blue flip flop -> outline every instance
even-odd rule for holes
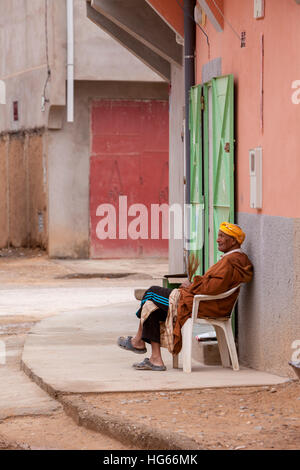
[[[143,370],[162,371],[166,371],[166,367],[163,365],[164,366],[159,366],[155,365],[150,362],[149,358],[145,358],[142,362],[138,363],[134,363],[133,366],[136,370]]]
[[[146,347],[142,349],[136,348],[133,346],[131,341],[132,337],[133,336],[130,336],[126,337],[119,337],[117,343],[119,347],[126,350],[131,351],[138,354],[145,354],[147,351]]]

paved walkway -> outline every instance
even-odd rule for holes
[[[17,336],[5,338],[6,350],[6,359],[5,364],[0,364],[0,421],[12,416],[41,415],[50,415],[54,412],[62,408],[60,404],[51,397],[35,383],[30,380],[20,369],[20,362],[25,335],[19,335]],[[0,340],[4,337],[0,336]]]
[[[57,393],[81,393],[104,392],[166,390],[187,389],[207,387],[216,387],[273,385],[285,382],[289,379],[251,369],[243,368],[238,372],[218,366],[205,366],[195,362],[192,374],[186,374],[179,370],[172,369],[172,357],[165,349],[163,355],[167,368],[167,372],[137,371],[132,368],[132,363],[141,360],[144,356],[121,350],[116,344],[118,336],[126,334],[134,334],[138,321],[134,314],[138,307],[139,303],[134,301],[95,308],[83,309],[63,313],[43,320],[34,326],[26,340],[22,358],[24,369],[45,388]]]

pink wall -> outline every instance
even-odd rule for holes
[[[205,28],[210,40],[210,56],[205,37],[197,27],[197,68],[196,77],[197,83],[201,82],[202,65],[215,58],[222,57],[222,75],[234,74],[236,86],[236,126],[237,200],[237,211],[242,212],[255,213],[259,211],[250,209],[249,168],[249,149],[259,146],[263,146],[263,209],[259,212],[271,215],[290,217],[300,217],[300,104],[292,104],[292,95],[296,90],[292,89],[292,83],[296,80],[300,80],[300,6],[293,0],[265,0],[265,19],[255,20],[253,16],[253,0],[224,0],[224,14],[237,32],[246,31],[246,47],[241,49],[239,40],[225,21],[223,32],[217,33],[207,20]],[[264,130],[261,130],[260,98],[261,62],[261,33],[264,33]],[[300,100],[300,91],[297,96]]]

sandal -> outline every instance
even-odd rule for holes
[[[131,351],[138,354],[145,354],[147,351],[146,347],[142,349],[136,348],[133,346],[131,341],[132,337],[133,336],[130,336],[126,337],[119,337],[117,343],[119,347],[126,350]]]
[[[142,362],[138,363],[134,363],[133,366],[136,370],[145,370],[160,371],[164,371],[166,370],[166,366],[159,366],[155,365],[150,362],[149,358],[145,358]]]

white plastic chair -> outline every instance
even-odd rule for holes
[[[210,324],[215,328],[221,359],[223,367],[228,367],[232,364],[233,370],[238,371],[239,369],[239,364],[232,328],[232,316],[237,300],[235,302],[230,316],[223,319],[207,318],[197,318],[200,301],[206,301],[223,299],[228,297],[241,287],[239,285],[234,288],[224,293],[217,295],[198,295],[194,296],[192,315],[184,324],[181,331],[182,339],[183,372],[191,373],[192,353],[193,323],[202,324]],[[178,368],[178,355],[173,355],[173,368]]]

